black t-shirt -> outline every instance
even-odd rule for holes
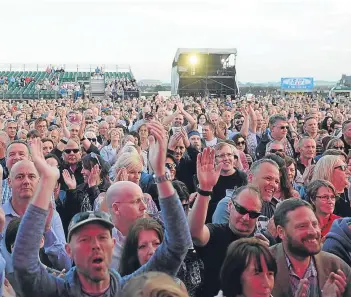
[[[334,214],[343,217],[351,217],[351,204],[350,200],[348,196],[348,190],[345,190],[336,201],[335,205]]]
[[[226,196],[226,190],[228,189],[232,189],[236,187],[240,187],[247,184],[248,182],[246,173],[240,170],[236,169],[235,173],[229,176],[220,176],[217,183],[214,187],[213,190],[213,194],[209,203],[209,205],[206,218],[206,223],[211,223],[213,215],[217,206],[218,202]]]
[[[212,297],[217,295],[219,291],[220,287],[220,283],[219,278],[220,270],[225,257],[228,246],[234,241],[240,238],[231,231],[228,224],[209,224],[205,225],[209,228],[210,233],[210,237],[209,241],[206,246],[202,247],[195,247],[197,253],[199,257],[203,260],[205,269],[204,284],[202,290],[201,297]]]

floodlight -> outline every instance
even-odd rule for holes
[[[225,59],[221,59],[221,63],[224,64],[225,63]]]
[[[197,56],[193,55],[194,56],[190,56],[189,60],[190,64],[195,65],[197,64],[198,60],[197,61]]]

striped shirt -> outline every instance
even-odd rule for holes
[[[294,295],[295,295],[299,285],[300,280],[303,279],[307,279],[309,283],[307,290],[307,294],[306,297],[319,297],[322,295],[321,294],[318,282],[317,272],[314,261],[313,257],[311,257],[310,263],[304,274],[303,278],[300,279],[300,277],[296,275],[292,264],[289,259],[287,255],[286,256],[286,261],[288,266],[290,282],[291,287],[293,294]]]

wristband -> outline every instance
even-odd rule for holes
[[[197,193],[198,193],[202,196],[211,196],[213,193],[213,191],[207,191],[201,190],[198,186],[197,188]]]
[[[80,139],[81,142],[85,140],[86,138],[84,135],[82,139]]]

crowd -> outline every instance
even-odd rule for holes
[[[20,102],[0,102],[0,173],[2,177],[2,205],[0,213],[1,248],[0,265],[1,296],[88,296],[251,297],[351,297],[351,196],[350,185],[351,163],[351,103],[319,97],[291,96],[280,98],[270,96],[245,99],[215,99],[187,97],[183,98],[154,96],[149,98],[132,98],[121,101],[86,99],[31,100]]]
[[[124,77],[122,78],[116,78],[106,82],[105,93],[106,96],[110,98],[116,98],[122,95],[124,91],[137,91],[138,87],[135,79],[130,80],[129,78]]]

